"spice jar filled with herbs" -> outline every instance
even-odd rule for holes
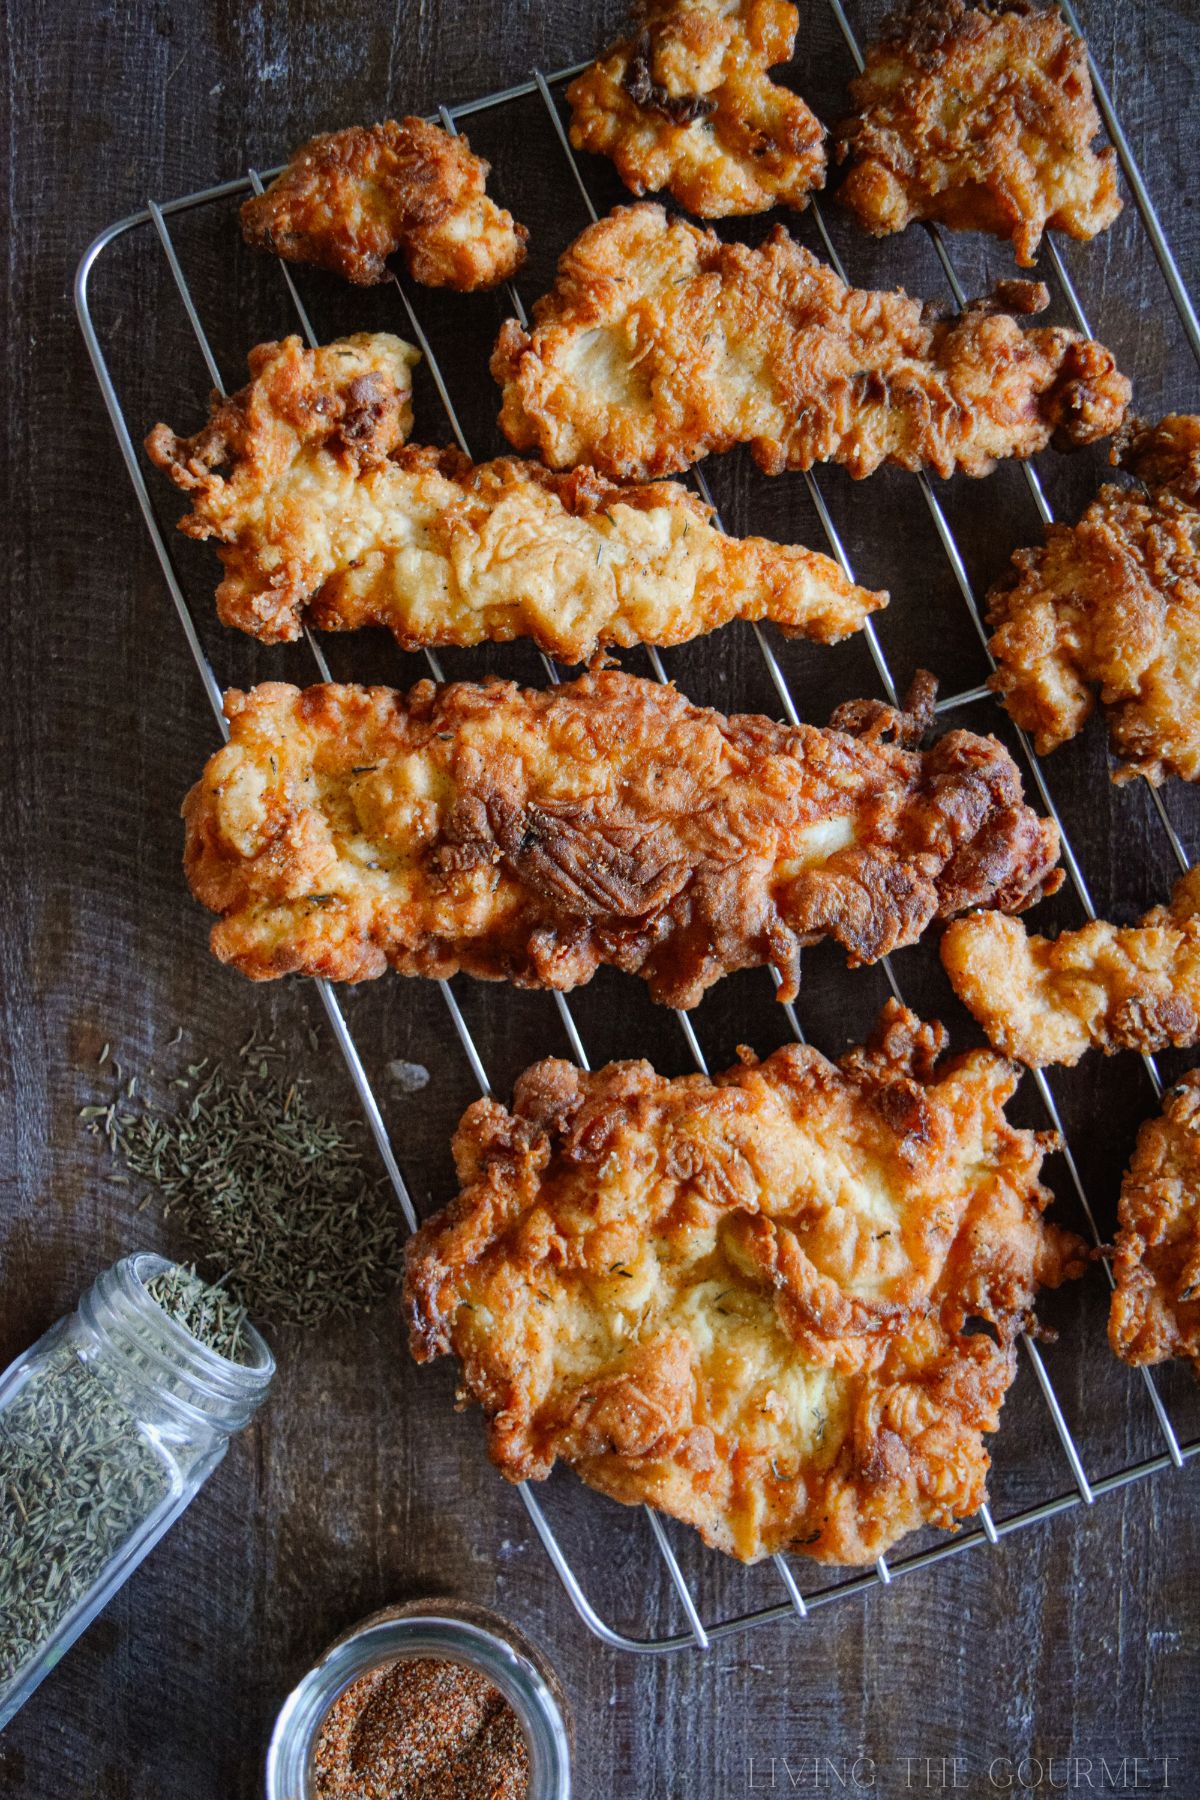
[[[222,1291],[159,1256],[143,1252],[126,1258],[104,1272],[69,1314],[0,1376],[0,1728],[8,1721],[184,1509],[225,1454],[230,1438],[252,1418],[275,1372],[267,1344]]]

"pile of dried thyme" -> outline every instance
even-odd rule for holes
[[[362,1130],[319,1113],[305,1096],[305,1083],[281,1073],[285,1050],[254,1031],[241,1049],[234,1069],[206,1059],[191,1064],[168,1085],[169,1104],[144,1097],[148,1078],[126,1077],[105,1046],[100,1065],[111,1063],[121,1085],[112,1103],[83,1107],[81,1115],[92,1132],[105,1136],[115,1157],[149,1189],[138,1210],[161,1198],[164,1215],[179,1224],[204,1268],[221,1277],[225,1290],[257,1320],[275,1326],[315,1326],[327,1320],[351,1317],[378,1302],[398,1281],[402,1262],[402,1234],[390,1185],[365,1170]]]
[[[146,1281],[146,1290],[165,1313],[209,1349],[231,1362],[239,1363],[247,1360],[248,1346],[245,1333],[246,1307],[230,1298],[221,1285],[208,1283],[198,1276],[194,1267],[174,1264]]]
[[[0,1609],[0,1687],[8,1683],[35,1655],[68,1612],[90,1590],[118,1548],[169,1493],[170,1472],[119,1397],[68,1347],[33,1372],[15,1399],[0,1412]]]

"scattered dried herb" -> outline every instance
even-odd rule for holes
[[[124,1403],[67,1347],[36,1369],[0,1415],[0,1684],[7,1684],[37,1653],[70,1610],[90,1590],[115,1552],[170,1491],[170,1473]]]
[[[245,1306],[233,1300],[221,1285],[208,1283],[198,1276],[194,1267],[174,1264],[146,1281],[146,1290],[167,1315],[180,1324],[198,1341],[228,1361],[239,1363],[249,1360],[245,1327],[247,1314]]]
[[[88,1130],[105,1137],[116,1159],[148,1188],[137,1210],[161,1197],[163,1214],[179,1224],[204,1267],[221,1276],[225,1290],[257,1320],[277,1326],[315,1326],[330,1319],[349,1318],[378,1302],[400,1279],[403,1236],[390,1184],[364,1169],[362,1127],[323,1115],[307,1099],[304,1082],[284,1073],[285,1050],[254,1031],[239,1052],[239,1066],[230,1069],[205,1057],[171,1080],[167,1105],[144,1097],[136,1107],[122,1090],[107,1106],[80,1109]]]
[[[517,1716],[498,1688],[475,1670],[451,1661],[422,1658],[399,1661],[360,1676],[336,1701],[322,1723],[314,1751],[317,1800],[515,1800],[526,1800],[530,1769],[528,1752]]]

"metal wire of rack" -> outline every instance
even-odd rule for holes
[[[1200,1438],[1181,1443],[1151,1373],[1140,1371],[1163,1445],[1161,1452],[1100,1479],[1090,1478],[1040,1353],[1027,1336],[1025,1349],[1072,1479],[1069,1490],[996,1521],[985,1505],[977,1528],[890,1563],[881,1556],[873,1570],[805,1594],[789,1559],[777,1555],[772,1563],[785,1597],[774,1603],[706,1624],[658,1514],[644,1508],[653,1544],[665,1567],[688,1628],[681,1633],[634,1638],[611,1627],[591,1603],[541,1504],[526,1483],[519,1489],[531,1522],[574,1607],[593,1634],[612,1647],[645,1654],[700,1647],[771,1620],[802,1620],[812,1611],[1071,1510],[1160,1470],[1179,1469],[1200,1452]],[[220,371],[171,237],[170,218],[263,188],[261,176],[252,168],[244,176],[144,209],[110,225],[87,248],[76,275],[75,294],[79,321],[131,485],[218,727],[226,734],[220,686],[203,647],[153,503],[91,309],[89,280],[102,255],[118,238],[149,226],[159,244],[213,386],[224,392]],[[1200,364],[1200,322],[1100,73],[1089,57],[1097,101],[1189,344]],[[370,1080],[337,998],[327,982],[314,983],[407,1225],[415,1230],[416,1212]],[[545,110],[585,208],[594,220],[597,212],[565,130],[553,92],[587,64],[580,63],[546,76],[536,69],[527,81],[428,115],[453,133],[459,121],[537,95]],[[915,478],[976,633],[986,650],[987,631],[961,552],[931,483],[923,473]],[[1060,828],[1067,872],[1085,914],[1096,917],[1091,894],[1040,765],[1023,733],[1017,736],[1041,801]],[[453,435],[464,452],[469,448],[443,372],[405,286],[393,276],[399,301],[429,368]],[[1068,1175],[1097,1244],[1099,1231],[1049,1083],[1040,1070],[1034,1080],[1051,1124],[1062,1138]],[[453,1027],[481,1094],[492,1093],[486,1068],[448,981],[438,983]],[[788,721],[800,720],[784,671],[764,631],[752,627],[769,678]],[[852,580],[853,571],[816,477],[809,471],[804,479],[831,553]],[[1051,268],[1078,327],[1091,336],[1088,318],[1055,245],[1046,239]],[[582,1068],[590,1066],[583,1041],[567,1000],[558,991],[552,995],[569,1044]],[[897,686],[870,619],[865,626],[866,643],[884,691],[895,703]],[[966,299],[942,233],[927,227],[956,304]],[[985,684],[939,700],[939,715],[997,699]],[[1157,789],[1151,796],[1181,871],[1192,866]],[[306,341],[317,343],[306,309],[286,263],[278,264]],[[841,0],[828,0],[833,16],[859,69],[863,58]],[[696,1068],[708,1071],[692,1022],[682,1011],[675,1015]],[[1035,505],[1045,523],[1053,517],[1033,466],[1021,465]],[[813,214],[827,254],[842,277],[845,273],[814,196]],[[307,647],[322,681],[331,676],[320,646],[306,629]],[[526,318],[519,294],[510,282],[507,295],[522,324]],[[1152,1057],[1144,1065],[1157,1095],[1163,1086]],[[1071,0],[1059,0],[1070,25],[1082,32]],[[804,1038],[795,1008],[786,1007],[787,1019],[798,1040]],[[712,504],[703,471],[691,471],[701,496]],[[659,654],[649,651],[656,679],[669,680]],[[439,659],[426,652],[432,676],[443,678]],[[547,679],[560,680],[559,670],[543,656]],[[884,962],[892,993],[901,998],[893,970]]]

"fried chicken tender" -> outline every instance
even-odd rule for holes
[[[1187,1357],[1200,1378],[1200,1070],[1193,1070],[1165,1094],[1162,1117],[1147,1120],[1141,1127],[1132,1161],[1122,1183],[1113,1270],[1116,1280],[1109,1317],[1109,1339],[1115,1354],[1133,1365],[1156,1364],[1175,1356]]]
[[[1097,920],[1052,939],[1028,934],[1020,924],[991,911],[956,920],[943,935],[940,954],[954,988],[997,1049],[1033,1067],[1076,1063],[1089,1047],[1108,1054],[1127,1049],[1148,1053],[1200,1043],[1200,868],[1181,877],[1167,906],[1154,907],[1132,928]]]
[[[524,260],[528,232],[484,193],[490,164],[470,151],[468,142],[414,116],[320,135],[301,145],[265,192],[247,199],[240,212],[246,242],[292,262],[312,264],[336,272],[357,285],[374,285],[387,279],[386,257],[400,249],[411,277],[422,285],[468,291],[491,288],[511,277]]]
[[[931,921],[982,903],[1021,908],[1059,884],[1057,832],[1023,803],[1016,767],[998,741],[953,731],[923,755],[886,740],[917,736],[929,720],[857,703],[843,717],[856,731],[783,726],[754,715],[727,718],[657,684],[609,669],[539,692],[507,682],[419,684],[409,692],[329,684],[302,690],[277,682],[225,696],[231,735],[187,798],[185,866],[194,894],[220,916],[210,940],[217,956],[258,980],[298,971],[351,982],[394,969],[439,978],[455,972],[565,990],[588,980],[602,961],[645,977],[656,1000],[688,1008],[725,972],[767,962],[780,973],[782,999],[796,996],[798,948],[831,935],[857,964],[913,941]]]
[[[625,185],[636,195],[667,189],[684,209],[704,217],[754,214],[780,203],[800,210],[810,192],[825,183],[824,129],[802,98],[769,80],[768,69],[791,59],[800,14],[787,0],[643,0],[635,16],[635,34],[617,43],[567,87],[572,116],[570,135],[573,147],[611,156]]]
[[[1048,525],[1044,548],[1016,552],[1011,572],[989,594],[990,648],[999,666],[991,680],[1013,718],[1034,736],[1038,754],[1046,754],[1077,734],[1094,708],[1097,690],[1119,762],[1112,776],[1117,782],[1140,776],[1156,785],[1169,776],[1200,779],[1200,416],[1173,414],[1154,426],[1137,425],[1120,436],[1112,460],[1139,478],[1150,492],[1106,484],[1075,526]]]
[[[857,630],[888,597],[852,584],[830,558],[804,548],[728,537],[711,522],[711,510],[676,483],[620,488],[583,469],[560,475],[513,457],[477,465],[457,451],[401,446],[408,421],[410,349],[398,339],[351,339],[345,360],[336,344],[307,352],[296,337],[251,353],[252,382],[230,400],[214,397],[210,425],[188,439],[159,424],[146,440],[150,457],[197,502],[179,528],[195,538],[215,538],[226,574],[216,592],[220,619],[269,643],[297,638],[306,619],[328,630],[387,625],[405,649],[530,637],[547,653],[568,662],[587,661],[602,645],[679,644],[735,618],[773,620],[785,634],[832,643]],[[370,363],[371,386],[363,387],[363,357]]]
[[[1029,0],[990,0],[971,8],[962,0],[915,0],[886,21],[881,38],[867,50],[865,69],[849,86],[857,114],[838,127],[837,156],[853,165],[837,195],[865,230],[878,237],[902,230],[913,220],[935,220],[953,228],[979,230],[1012,240],[1019,265],[1032,266],[1047,227],[1086,240],[1109,227],[1121,209],[1113,148],[1096,153],[1091,145],[1101,128],[1092,92],[1085,43],[1070,30],[1056,8],[1041,10]]]
[[[295,634],[272,623],[299,607],[301,597],[318,586],[341,520],[353,511],[357,472],[386,466],[387,457],[404,443],[412,427],[411,370],[421,358],[412,346],[392,335],[360,333],[310,351],[297,336],[257,346],[248,356],[250,382],[232,397],[211,396],[209,424],[191,438],[178,437],[166,424],[157,424],[144,441],[148,455],[179,487],[195,496],[195,510],[179,521],[179,530],[194,538],[217,538],[228,573],[217,594],[220,617],[268,639]]]
[[[469,1107],[454,1142],[461,1193],[409,1243],[403,1299],[416,1360],[453,1352],[461,1367],[460,1396],[484,1407],[490,1456],[509,1480],[543,1479],[561,1457],[590,1485],[626,1503],[644,1501],[698,1528],[707,1543],[747,1561],[791,1549],[828,1564],[866,1564],[921,1524],[952,1528],[986,1500],[984,1433],[994,1431],[1016,1367],[1013,1337],[1030,1318],[1038,1283],[1055,1285],[1083,1270],[1083,1245],[1041,1217],[1051,1194],[1037,1181],[1046,1140],[1008,1124],[1003,1109],[1018,1079],[1011,1065],[983,1050],[939,1061],[947,1034],[889,1001],[869,1044],[835,1062],[795,1044],[716,1077],[662,1078],[645,1062],[615,1063],[593,1074],[550,1058],[520,1076],[511,1112],[493,1099]],[[995,1327],[995,1338],[965,1328],[979,1317]]]
[[[612,479],[641,479],[679,471],[707,453],[746,443],[769,475],[834,459],[862,478],[886,461],[947,476],[956,469],[983,476],[999,459],[1088,443],[1118,428],[1131,390],[1104,346],[1057,326],[1023,331],[994,301],[976,303],[954,320],[938,319],[907,294],[854,290],[778,227],[759,249],[726,243],[649,203],[620,209],[584,232],[560,259],[556,284],[535,306],[532,332],[510,318],[501,329],[490,367],[504,390],[500,424],[517,450],[536,449],[553,468],[588,462]],[[1004,284],[1000,299],[1009,308],[1035,312],[1047,303],[1046,289],[1024,281]]]

